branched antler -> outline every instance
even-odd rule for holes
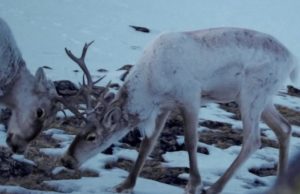
[[[91,75],[85,63],[85,57],[88,49],[91,44],[93,44],[94,41],[89,42],[91,43],[85,43],[84,47],[83,48],[82,53],[80,58],[74,56],[72,52],[66,48],[65,49],[66,54],[75,62],[77,63],[82,70],[86,76],[87,78],[89,88],[90,87],[92,87],[92,83],[93,83]]]
[[[74,55],[71,51],[66,48],[65,49],[66,54],[76,63],[77,63],[82,70],[87,80],[87,85],[85,82],[83,76],[83,85],[82,90],[84,91],[80,91],[84,94],[86,102],[87,102],[87,109],[88,111],[93,109],[91,100],[91,95],[90,95],[93,89],[94,83],[92,79],[92,77],[87,67],[85,62],[85,58],[87,51],[89,47],[94,41],[89,42],[91,43],[85,43],[85,44],[82,51],[81,57],[79,58],[75,56]],[[98,82],[103,79],[103,77],[98,81]]]
[[[79,112],[79,110],[73,106],[73,104],[68,101],[63,97],[59,96],[55,98],[58,100],[56,101],[58,101],[64,105],[64,108],[70,110],[76,117],[85,120],[83,121],[87,121],[85,117],[84,116],[83,117],[84,113]],[[59,110],[62,111],[65,110],[63,109]],[[64,114],[66,115],[65,112]]]
[[[105,96],[109,90],[110,82],[104,87],[96,86],[95,85],[102,80],[105,76],[101,77],[95,81],[93,81],[90,72],[87,67],[85,60],[86,54],[89,47],[94,41],[89,43],[85,43],[80,57],[76,57],[69,49],[65,48],[65,51],[68,56],[73,61],[78,65],[83,72],[82,84],[80,84],[80,88],[77,93],[77,94],[71,97],[68,97],[69,101],[63,98],[59,100],[66,106],[64,107],[68,109],[75,114],[76,118],[77,117],[83,118],[86,122],[92,118],[90,117],[96,117],[96,114],[92,114],[102,105],[107,107],[107,103],[105,100]],[[84,99],[84,103],[86,103],[86,109],[83,113],[79,111],[80,106],[74,106],[74,100],[79,104],[82,100],[82,96]]]

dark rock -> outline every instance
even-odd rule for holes
[[[129,71],[127,71],[121,75],[120,78],[121,81],[125,81],[125,80],[129,73]]]
[[[102,152],[103,153],[108,155],[112,155],[113,153],[113,149],[114,145],[111,146]]]
[[[148,33],[151,31],[149,29],[145,27],[137,26],[130,25],[131,28],[136,29],[134,30],[141,32]]]
[[[200,146],[200,147],[197,148],[197,152],[200,153],[207,155],[209,155],[209,152],[207,148],[205,147]]]
[[[288,93],[289,95],[294,96],[300,97],[300,89],[294,87],[289,85],[288,87],[287,85]]]
[[[123,70],[128,71],[134,66],[131,64],[125,64],[127,65],[124,65],[120,68],[116,70],[118,71]]]
[[[108,70],[101,68],[96,71],[103,73],[108,72]]]
[[[253,187],[263,187],[267,186],[267,184],[258,179],[255,179],[253,183],[252,184]]]
[[[118,83],[113,83],[108,86],[111,88],[113,88],[117,90],[121,87],[120,86]]]
[[[300,138],[300,132],[294,131],[293,133],[292,131],[292,136],[295,137]]]
[[[52,70],[54,68],[44,65],[46,66],[43,66],[44,69],[47,69]]]
[[[77,94],[79,90],[77,86],[72,82],[68,80],[61,80],[57,81],[54,81],[54,84],[56,88],[57,93],[62,96],[73,96]]]
[[[120,68],[116,70],[119,70],[117,71],[124,70],[126,71],[121,75],[120,80],[123,81],[125,80],[130,71],[133,66],[134,65],[128,64],[125,65]]]
[[[268,176],[272,176],[276,175],[277,171],[277,165],[272,166],[274,167],[267,167],[263,168],[265,167],[259,168],[253,168],[249,169],[249,172],[258,176],[263,177]]]
[[[133,147],[137,147],[137,149],[140,145],[141,141],[141,135],[139,131],[140,130],[135,129],[135,130],[129,132],[121,141],[123,143],[125,143]]]

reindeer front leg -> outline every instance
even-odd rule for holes
[[[185,193],[188,194],[198,194],[202,188],[201,183],[201,178],[198,167],[197,158],[197,147],[198,137],[197,133],[198,121],[198,116],[199,108],[198,104],[196,105],[187,105],[182,108],[182,111],[184,119],[184,123],[185,129],[184,128],[185,143],[186,149],[189,155],[189,162],[190,170],[189,168],[190,178],[188,184],[187,184]]]
[[[125,180],[125,181],[115,187],[115,191],[118,192],[131,193],[134,186],[135,186],[137,178],[139,175],[147,157],[150,154],[154,147],[155,143],[161,132],[163,128],[167,118],[169,114],[169,110],[159,115],[156,120],[155,129],[151,137],[149,137],[145,136],[140,146],[139,154],[134,166],[128,176]]]

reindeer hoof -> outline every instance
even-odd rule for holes
[[[207,190],[203,190],[201,194],[217,194],[221,192],[214,191],[216,190],[208,189]]]
[[[203,185],[201,184],[197,186],[192,187],[190,184],[188,184],[185,189],[185,194],[204,194],[202,193],[204,189],[203,190]]]
[[[131,193],[133,193],[133,189],[132,187],[128,187],[124,184],[120,184],[118,185],[113,188],[112,189],[113,192],[116,193],[133,194]]]

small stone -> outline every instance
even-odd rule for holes
[[[122,68],[117,69],[117,71],[123,70],[127,71],[131,69],[133,66],[132,64],[126,64],[121,67]]]
[[[77,94],[79,90],[77,86],[72,82],[68,80],[60,80],[58,81],[54,81],[54,84],[56,88],[56,90],[59,95],[66,96],[73,96]]]
[[[141,32],[148,33],[151,31],[149,29],[145,27],[137,26],[130,25],[131,28],[136,29],[134,30]]]
[[[54,68],[44,65],[46,66],[43,66],[44,69],[47,69],[52,70]]]
[[[205,147],[201,147],[201,146],[197,148],[197,152],[200,153],[207,155],[209,155],[209,152],[207,148]]]
[[[106,72],[108,72],[108,70],[101,68],[96,71],[103,73]]]

